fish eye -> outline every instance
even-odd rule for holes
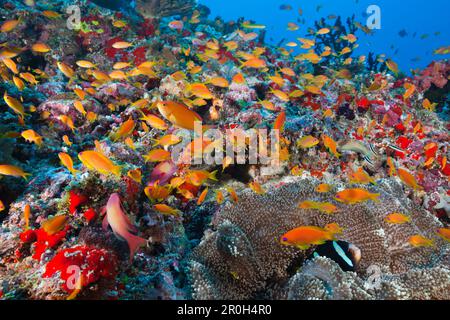
[[[282,240],[283,241],[285,242],[289,240],[285,237],[283,237]]]

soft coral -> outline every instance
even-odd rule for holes
[[[55,273],[60,272],[60,278],[64,281],[63,288],[65,291],[70,292],[74,289],[68,286],[69,278],[74,275],[73,266],[78,267],[82,281],[81,286],[84,287],[99,280],[101,278],[113,278],[117,271],[117,260],[114,254],[104,249],[86,246],[77,246],[65,249],[58,252],[46,266],[45,272],[43,275],[44,278],[52,277]]]

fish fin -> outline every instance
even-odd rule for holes
[[[107,228],[109,224],[108,219],[107,221],[107,216],[106,214],[102,222],[102,228],[105,230],[107,230]]]
[[[115,176],[119,177],[121,176],[122,166],[115,166],[112,171],[112,172]]]
[[[310,245],[303,245],[297,244],[296,247],[301,250],[306,250],[310,248]]]
[[[216,170],[212,172],[209,174],[209,179],[216,181],[218,181],[217,177],[216,176],[218,172],[218,170]]]
[[[126,241],[128,242],[130,253],[130,260],[131,262],[133,258],[138,248],[139,248],[147,244],[147,239],[142,238],[138,236],[132,235],[134,234],[127,234],[126,237]]]
[[[375,202],[380,202],[380,199],[379,198],[381,194],[379,193],[375,194],[374,193],[371,197],[371,199]]]

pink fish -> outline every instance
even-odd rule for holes
[[[110,197],[106,206],[106,214],[102,224],[105,231],[109,224],[110,225],[115,235],[127,241],[129,247],[130,253],[130,262],[133,258],[135,253],[139,247],[146,245],[147,241],[146,239],[137,236],[131,233],[132,232],[136,233],[138,231],[136,226],[133,225],[127,216],[123,209],[121,205],[120,197],[117,193],[113,193]]]
[[[159,181],[160,186],[161,185],[165,185],[173,176],[177,170],[177,166],[171,161],[164,161],[166,162],[162,162],[155,167],[152,172],[150,177],[150,181],[148,182],[148,186],[153,186],[156,181]]]

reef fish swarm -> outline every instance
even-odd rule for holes
[[[192,1],[137,1],[137,12],[125,13],[103,1],[81,2],[79,23],[69,27],[66,10],[50,1],[5,1],[0,4],[0,222],[0,299],[253,299],[450,299],[449,123],[448,116],[450,63],[443,59],[410,76],[403,74],[395,62],[380,55],[356,56],[357,33],[369,31],[351,17],[344,24],[340,17],[320,21],[297,43],[288,44],[301,47],[301,54],[264,43],[264,26],[250,21],[229,22],[208,19],[209,9]],[[345,272],[332,258],[312,256],[315,249],[331,240],[341,240],[356,246],[361,254],[353,271]],[[238,130],[261,129],[280,133],[265,140],[258,135],[259,146],[272,145],[278,161],[251,163],[249,154],[238,164],[234,157],[251,149],[249,140]],[[244,142],[218,163],[193,162],[226,149],[222,140],[201,135],[213,128]],[[369,278],[372,268],[380,271],[378,287],[371,286]],[[182,134],[188,131],[192,141],[184,141]],[[289,23],[289,31],[299,30],[295,23]],[[263,159],[262,149],[258,149],[256,159]]]

